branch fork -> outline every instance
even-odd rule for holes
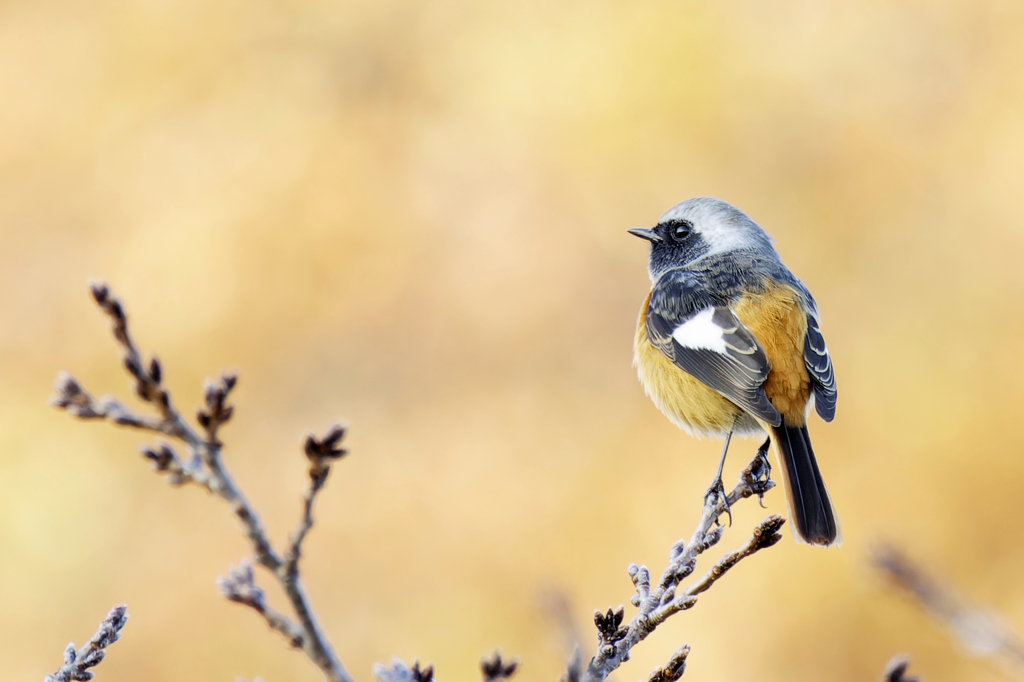
[[[785,521],[780,515],[771,515],[762,520],[742,547],[726,554],[698,580],[684,588],[681,583],[696,570],[698,557],[721,541],[725,528],[718,522],[721,516],[740,500],[755,496],[760,500],[776,484],[771,480],[766,442],[741,474],[735,487],[726,495],[707,494],[700,520],[689,541],[679,540],[671,547],[668,564],[656,584],[648,567],[632,564],[626,569],[636,591],[630,602],[639,612],[625,625],[625,610],[622,606],[593,614],[598,637],[597,652],[585,670],[580,664],[571,665],[563,679],[569,682],[602,682],[625,661],[629,659],[630,651],[668,618],[695,605],[699,595],[707,590],[737,563],[757,552],[776,544],[782,537],[779,532]],[[690,650],[687,645],[677,650],[668,663],[651,674],[649,682],[676,682],[683,674]]]
[[[255,610],[293,646],[301,649],[330,682],[353,682],[320,629],[302,585],[299,568],[303,542],[314,523],[313,506],[328,477],[331,465],[348,452],[339,446],[345,434],[344,427],[333,426],[321,440],[309,435],[304,448],[309,462],[309,479],[302,498],[302,513],[296,530],[292,533],[283,554],[274,549],[254,510],[228,473],[222,460],[219,430],[234,416],[229,396],[237,384],[237,376],[228,372],[205,384],[203,406],[196,412],[197,429],[189,425],[177,410],[163,381],[164,371],[156,356],[145,362],[130,334],[124,308],[103,283],[91,286],[93,300],[110,321],[112,333],[121,350],[122,362],[132,380],[135,395],[153,407],[156,415],[138,415],[110,396],[97,400],[70,375],[59,373],[51,403],[79,419],[106,420],[114,424],[161,435],[183,446],[189,456],[180,457],[170,443],[162,442],[154,447],[143,447],[140,454],[173,485],[195,484],[225,501],[240,521],[253,550],[253,561],[267,569],[282,586],[294,613],[295,622],[267,606],[263,592],[256,584],[251,562],[245,561],[219,580],[220,589],[226,598]]]

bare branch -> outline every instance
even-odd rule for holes
[[[163,372],[159,362],[154,356],[147,366],[132,340],[128,330],[127,317],[121,304],[111,293],[104,283],[94,283],[91,287],[92,296],[99,307],[110,318],[113,335],[121,348],[123,365],[133,379],[135,392],[144,401],[152,404],[160,411],[161,421],[161,430],[168,435],[186,441],[189,445],[196,446],[201,442],[182,420],[172,405],[169,392],[162,387]]]
[[[298,625],[266,606],[247,563],[220,581],[221,589],[229,599],[246,605],[260,613],[274,629],[282,633],[293,646],[300,647],[331,682],[352,682],[317,623],[301,583],[298,566],[302,543],[313,523],[312,508],[315,497],[324,484],[332,462],[346,453],[338,446],[345,430],[334,426],[322,440],[307,438],[306,453],[310,461],[310,483],[303,497],[304,511],[297,530],[293,535],[283,559],[272,546],[255,512],[231,478],[222,462],[219,430],[232,416],[234,409],[227,401],[237,382],[237,375],[225,373],[217,380],[207,382],[204,392],[204,406],[197,411],[197,419],[201,432],[190,426],[174,406],[169,392],[163,384],[164,370],[155,356],[146,363],[131,337],[124,308],[105,284],[94,284],[91,288],[93,299],[110,320],[113,334],[121,350],[123,364],[133,381],[135,393],[157,410],[157,416],[137,416],[111,397],[97,401],[70,376],[60,373],[51,403],[82,419],[105,419],[119,425],[162,434],[181,443],[190,453],[186,459],[179,458],[168,444],[141,450],[157,472],[165,474],[172,485],[196,484],[224,500],[241,522],[246,536],[252,545],[256,561],[270,571],[282,586],[296,615]]]
[[[668,565],[656,584],[652,583],[650,571],[646,566],[629,565],[628,572],[637,593],[630,600],[639,611],[628,624],[623,625],[624,611],[623,607],[595,613],[595,622],[598,632],[598,651],[584,671],[574,677],[571,668],[563,679],[586,682],[602,682],[629,657],[630,650],[669,617],[696,605],[697,595],[705,591],[738,562],[762,549],[772,546],[781,539],[779,531],[785,520],[777,515],[769,516],[760,523],[743,547],[727,554],[705,575],[687,589],[681,589],[679,584],[694,572],[699,555],[718,543],[724,531],[718,519],[741,499],[757,496],[759,500],[775,485],[770,476],[766,442],[741,474],[738,483],[726,496],[710,494],[706,496],[702,516],[689,542],[677,541],[671,549]],[[666,665],[653,673],[651,679],[656,682],[675,682],[683,673],[689,649],[683,646]]]
[[[118,425],[162,433],[163,419],[141,416],[130,412],[116,400],[107,396],[98,401],[81,387],[74,378],[66,373],[60,372],[54,385],[55,395],[49,400],[52,405],[64,409],[71,415],[84,420],[93,419],[106,419]]]
[[[64,651],[64,664],[56,673],[46,676],[44,682],[55,682],[86,681],[91,680],[95,674],[87,670],[101,663],[105,656],[105,649],[120,638],[120,632],[124,627],[128,619],[126,606],[122,605],[112,609],[101,623],[97,631],[88,643],[76,651],[74,644],[70,643]]]
[[[786,520],[778,515],[772,515],[763,520],[755,529],[751,537],[745,545],[738,550],[727,554],[703,577],[684,592],[689,595],[696,595],[705,591],[726,572],[740,561],[762,549],[769,547],[777,543],[782,537],[779,531]]]
[[[313,435],[308,435],[305,442],[304,451],[309,461],[308,484],[303,494],[303,513],[298,526],[291,536],[280,571],[288,577],[297,573],[298,562],[301,557],[302,545],[306,535],[313,525],[314,521],[312,511],[316,496],[326,482],[332,462],[337,461],[349,452],[338,446],[346,433],[346,428],[340,425],[331,426],[323,439],[317,440]]]
[[[154,357],[147,371],[143,369],[144,362],[129,334],[127,317],[121,304],[104,284],[93,284],[91,289],[94,300],[110,319],[114,336],[121,348],[123,364],[135,383],[135,392],[141,399],[154,405],[160,414],[159,418],[135,415],[114,399],[106,398],[98,402],[65,372],[59,374],[51,404],[64,409],[74,416],[84,419],[104,418],[122,426],[158,432],[180,441],[194,453],[209,470],[209,478],[201,485],[227,502],[245,526],[247,536],[254,547],[259,562],[273,572],[280,566],[281,560],[271,546],[255,514],[223,467],[220,457],[220,443],[215,440],[204,440],[185,422],[173,406],[169,392],[162,385],[163,371],[159,362]],[[237,380],[233,375],[224,375],[220,382],[227,387],[223,392],[222,403]],[[228,406],[228,416],[220,419],[211,433],[231,416]],[[207,406],[210,407],[211,390],[206,390]]]
[[[980,657],[997,657],[1010,664],[1019,672],[1024,670],[1024,643],[992,614],[983,608],[969,604],[928,576],[905,555],[893,546],[882,545],[874,550],[872,557],[875,567],[896,585],[908,592],[939,622],[947,628],[955,639],[972,655]]]
[[[223,596],[230,600],[250,607],[262,615],[272,629],[282,634],[287,639],[292,647],[302,649],[305,637],[303,631],[292,623],[289,619],[270,608],[266,605],[264,592],[256,584],[251,564],[246,561],[237,568],[230,568],[228,576],[218,578],[218,586]]]

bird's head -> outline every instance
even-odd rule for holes
[[[775,254],[771,239],[767,233],[744,213],[727,202],[711,198],[693,198],[678,204],[665,213],[653,228],[635,228],[627,231],[651,242],[649,270],[652,281],[656,281],[667,270],[684,267],[704,258],[715,256],[724,256],[737,252],[764,251],[768,254]]]

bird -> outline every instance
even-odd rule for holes
[[[721,490],[721,473],[732,436],[760,436],[767,433],[783,471],[791,527],[797,543],[826,547],[842,545],[842,531],[809,439],[807,422],[812,407],[825,422],[833,421],[838,394],[832,362],[823,337],[817,304],[804,284],[783,263],[768,233],[738,208],[722,200],[702,196],[681,202],[665,212],[653,228],[632,228],[628,232],[651,243],[648,271],[652,286],[640,309],[634,344],[634,364],[646,394],[667,418],[691,436],[725,439],[715,485]]]

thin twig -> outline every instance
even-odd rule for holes
[[[325,483],[331,462],[346,453],[338,445],[345,431],[336,427],[320,442],[311,437],[307,441],[311,483],[304,497],[303,517],[283,559],[272,546],[256,514],[228,473],[221,458],[222,443],[218,439],[219,428],[231,418],[234,409],[226,402],[238,379],[234,374],[225,374],[215,381],[208,382],[204,392],[205,406],[198,411],[197,419],[203,435],[188,425],[173,405],[169,391],[164,387],[162,366],[156,357],[145,363],[129,332],[127,317],[121,304],[104,284],[94,284],[91,288],[93,299],[110,320],[113,334],[121,349],[123,364],[133,380],[135,393],[158,411],[158,417],[136,415],[112,398],[95,399],[69,375],[61,373],[55,386],[56,394],[51,402],[74,416],[84,419],[105,419],[117,425],[160,433],[183,444],[191,454],[187,461],[180,460],[168,445],[143,450],[143,455],[174,485],[193,483],[223,499],[239,519],[253,548],[256,561],[272,573],[284,589],[298,620],[298,627],[264,605],[261,611],[251,599],[233,599],[259,611],[272,627],[286,636],[292,645],[300,647],[330,682],[353,682],[320,629],[301,584],[298,567],[302,541],[312,525],[312,505],[316,494]],[[222,589],[237,582],[230,577],[221,581]],[[310,455],[310,442],[322,450]]]
[[[710,494],[706,496],[701,518],[689,542],[677,541],[670,551],[669,563],[657,583],[652,583],[650,571],[646,566],[630,565],[628,572],[636,590],[631,602],[639,611],[628,624],[624,625],[624,607],[595,612],[595,624],[598,630],[598,651],[585,670],[574,675],[571,667],[563,679],[586,682],[602,682],[629,657],[630,650],[669,617],[696,604],[697,595],[705,591],[739,561],[778,542],[781,538],[779,531],[785,520],[777,515],[771,515],[758,524],[749,540],[738,550],[728,553],[702,578],[685,590],[680,588],[680,583],[694,572],[699,555],[719,542],[725,529],[719,523],[719,518],[740,500],[756,495],[759,500],[775,485],[770,476],[766,442],[741,474],[738,483],[726,496]],[[651,679],[657,682],[675,682],[683,673],[689,649],[683,646],[666,665],[653,673]]]
[[[312,527],[314,522],[312,512],[315,499],[317,494],[322,488],[326,480],[326,475],[315,477],[310,477],[307,487],[302,495],[303,511],[299,525],[290,537],[288,548],[285,553],[285,557],[282,569],[286,574],[294,573],[297,569],[298,562],[301,557],[301,550],[302,544],[307,534]]]
[[[305,637],[303,630],[295,625],[286,617],[267,606],[264,592],[255,583],[252,567],[249,562],[243,562],[239,567],[229,569],[229,576],[218,578],[218,586],[223,596],[230,600],[250,607],[262,615],[272,629],[282,634],[293,647],[302,649]]]
[[[703,577],[684,591],[686,595],[696,595],[705,591],[726,572],[741,560],[764,548],[772,546],[780,539],[779,531],[786,520],[778,515],[772,515],[763,520],[755,529],[752,535],[744,546],[737,550],[724,555],[720,561]]]
[[[871,557],[875,567],[895,584],[905,590],[917,600],[933,618],[946,627],[967,652],[975,656],[998,658],[1010,664],[1019,675],[1024,669],[1024,642],[991,613],[982,607],[971,605],[927,575],[913,561],[894,546],[883,545],[875,548]]]
[[[287,577],[295,574],[302,551],[302,543],[314,523],[312,512],[316,496],[323,487],[329,475],[332,463],[347,454],[347,450],[339,446],[347,431],[343,425],[333,425],[322,440],[308,434],[303,448],[309,462],[307,487],[302,496],[303,512],[298,526],[291,536],[280,571]]]
[[[105,649],[120,638],[120,632],[128,621],[127,607],[123,605],[113,608],[101,623],[97,631],[87,644],[77,651],[73,643],[69,643],[64,652],[64,664],[55,674],[45,676],[44,682],[55,682],[86,681],[91,680],[94,675],[89,669],[99,664],[105,657]]]

